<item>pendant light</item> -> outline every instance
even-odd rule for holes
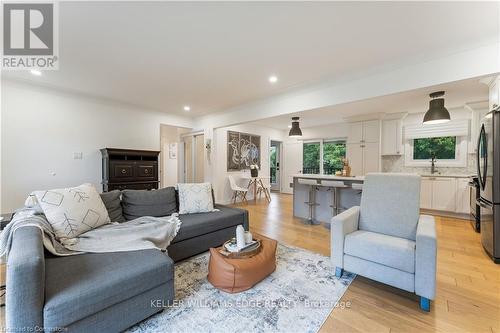
[[[292,117],[292,126],[289,132],[289,137],[294,138],[298,138],[302,137],[302,132],[299,126],[299,117]]]
[[[437,91],[439,92],[434,92],[429,95],[431,99],[429,103],[429,110],[425,113],[423,121],[424,124],[435,124],[442,123],[450,121],[450,115],[448,111],[444,105],[444,98],[441,97],[446,93],[443,91]]]

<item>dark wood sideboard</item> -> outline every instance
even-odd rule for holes
[[[159,151],[135,150],[112,148],[104,148],[100,150],[102,155],[102,183],[104,192],[113,190],[136,189],[140,190],[144,189],[149,190],[154,189],[158,189],[159,185],[159,176],[158,163]]]

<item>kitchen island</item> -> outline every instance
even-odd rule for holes
[[[316,203],[318,204],[315,208],[315,217],[317,221],[329,223],[334,214],[331,206],[333,202],[332,196],[332,192],[329,187],[320,185],[322,180],[341,181],[348,187],[339,189],[339,199],[340,203],[339,207],[346,209],[360,204],[361,195],[359,190],[355,190],[351,187],[353,183],[362,184],[364,181],[364,177],[357,176],[355,177],[349,177],[329,175],[305,174],[296,174],[291,176],[293,177],[293,212],[295,217],[307,219],[309,212],[309,208],[307,204],[310,186],[299,183],[298,179],[314,179],[318,184],[316,194]]]

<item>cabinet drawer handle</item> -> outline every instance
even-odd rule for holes
[[[127,171],[124,169],[122,169],[121,172],[122,174],[126,174]]]

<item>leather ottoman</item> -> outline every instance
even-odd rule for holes
[[[244,291],[249,289],[269,275],[276,269],[276,255],[277,241],[259,236],[261,240],[261,251],[257,254],[249,258],[233,259],[229,259],[219,253],[218,249],[210,248],[210,254],[208,280],[214,287],[229,293],[235,293]]]

